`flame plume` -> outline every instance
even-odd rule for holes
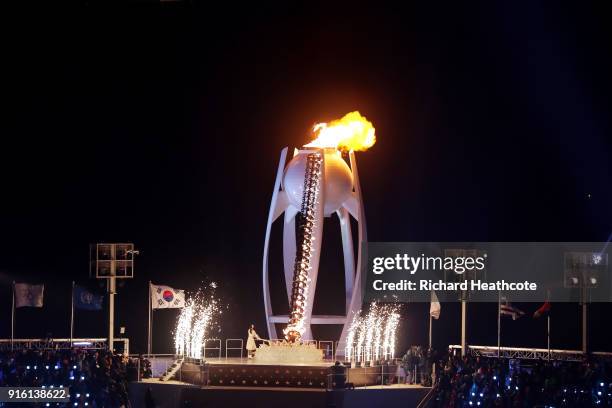
[[[370,121],[361,115],[358,111],[354,111],[347,114],[340,119],[335,120],[329,123],[318,123],[313,128],[313,132],[316,134],[317,138],[303,147],[334,148],[347,151],[364,151],[373,146],[376,142],[375,129]]]

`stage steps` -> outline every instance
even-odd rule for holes
[[[425,408],[429,406],[430,401],[434,398],[436,394],[437,389],[434,385],[434,387],[432,387],[419,403],[416,408]]]
[[[173,378],[178,372],[181,368],[184,360],[183,357],[178,357],[172,365],[170,365],[164,373],[159,379],[161,381],[167,381]]]

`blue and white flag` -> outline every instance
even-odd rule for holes
[[[151,305],[152,309],[169,308],[181,308],[185,307],[185,295],[184,290],[176,289],[168,286],[151,284]]]
[[[95,294],[91,292],[85,288],[78,285],[74,287],[74,304],[76,308],[85,310],[96,311],[102,310],[104,296],[102,295]]]

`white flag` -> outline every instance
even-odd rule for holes
[[[26,307],[43,307],[43,299],[44,285],[33,285],[21,283],[14,283],[15,308]]]
[[[501,297],[500,300],[499,311],[500,315],[511,316],[514,321],[521,317],[525,314],[523,311],[512,305],[512,303],[508,301],[507,297]]]
[[[175,289],[171,287],[162,285],[155,285],[151,284],[151,306],[153,309],[170,308],[181,308],[185,307],[185,297],[184,290]]]
[[[438,299],[436,294],[435,293],[432,289],[431,293],[430,314],[430,316],[437,320],[438,318],[439,320],[441,310],[441,306]]]

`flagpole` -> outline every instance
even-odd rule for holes
[[[11,351],[13,350],[14,338],[14,331],[15,311],[15,281],[13,281],[12,288],[12,309],[11,330]]]
[[[151,296],[151,281],[149,281],[149,286],[148,307],[148,333],[147,352],[148,356],[150,356],[152,348],[151,328],[152,318]]]
[[[74,318],[74,295],[75,283],[76,282],[72,281],[71,300],[71,313],[70,334],[70,344],[71,348],[73,344],[73,338]]]
[[[498,291],[498,307],[497,326],[498,324],[497,330],[497,334],[498,358],[500,357],[501,352],[501,291]]]
[[[547,336],[548,354],[548,359],[550,362],[551,354],[550,335],[550,324],[551,326],[550,317],[550,311],[547,316]]]
[[[466,294],[464,290],[462,293],[461,308],[461,354],[463,358],[467,353],[467,347],[466,330],[467,308]]]
[[[548,357],[548,361],[550,361],[551,357],[550,333],[550,323],[551,325],[550,316],[550,304],[548,304],[548,308],[546,316],[547,316],[547,337]],[[546,295],[546,302],[550,302],[550,289],[548,289]]]
[[[430,312],[429,321],[429,348],[431,351],[432,347],[432,319],[433,319]]]

